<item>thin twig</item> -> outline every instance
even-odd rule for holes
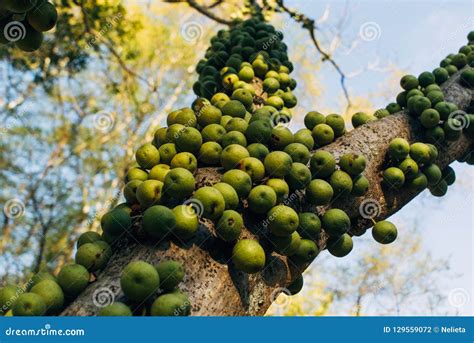
[[[221,3],[223,1],[217,1],[213,4],[207,7],[205,7],[199,4],[194,0],[165,0],[165,2],[172,3],[187,3],[188,5],[196,10],[205,16],[221,24],[227,25],[230,26],[234,24],[233,20],[228,20],[217,16],[211,11],[209,9],[214,7]]]

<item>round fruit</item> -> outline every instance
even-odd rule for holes
[[[412,89],[417,88],[419,84],[418,80],[415,76],[411,75],[406,75],[402,77],[400,83],[401,87],[407,91],[411,90]]]
[[[158,273],[152,265],[143,261],[133,261],[126,266],[122,272],[120,283],[122,290],[126,297],[132,301],[142,303],[155,293],[158,289],[160,285],[160,278]]]
[[[221,193],[224,198],[225,202],[225,209],[228,210],[234,210],[238,207],[239,203],[239,198],[237,193],[235,189],[230,185],[226,183],[220,182],[221,183],[214,184],[213,187],[219,191]]]
[[[340,236],[345,233],[350,229],[351,223],[349,218],[347,214],[343,210],[337,209],[328,209],[324,214],[322,218],[322,225],[324,230],[331,236]]]
[[[239,163],[238,164],[238,169],[242,170],[249,174],[253,182],[258,182],[264,178],[265,174],[265,169],[264,165],[259,159],[252,157],[246,157],[242,159],[241,159]]]
[[[99,313],[98,311],[98,316],[132,316],[132,313],[129,307],[123,303],[119,302],[114,302],[116,303],[111,304],[100,309]]]
[[[430,153],[431,153],[430,149],[428,145],[420,142],[415,142],[417,143],[412,144],[410,148],[410,156],[413,160],[419,164],[424,164],[429,162],[430,160]]]
[[[55,6],[49,2],[46,1],[33,8],[33,10],[29,11],[27,15],[28,23],[36,30],[42,32],[48,31],[52,29],[56,24],[58,17],[57,11]]]
[[[377,222],[374,226],[372,230],[372,235],[374,239],[378,242],[382,244],[388,244],[394,242],[397,237],[397,230],[396,226],[392,223],[384,220],[384,221]]]
[[[402,138],[395,138],[389,143],[388,153],[391,159],[396,160],[401,160],[405,158],[406,158],[410,151],[410,147],[409,142]]]
[[[224,198],[220,192],[216,189],[209,186],[205,186],[200,188],[194,193],[193,198],[197,200],[202,206],[202,216],[212,220],[216,220],[220,218],[225,208],[225,202]]]
[[[421,191],[425,189],[428,185],[428,181],[426,176],[422,173],[420,172],[412,178],[407,180],[406,184],[409,189],[415,191]]]
[[[289,187],[285,180],[279,179],[271,179],[267,180],[266,185],[270,186],[275,192],[277,196],[277,203],[281,203],[288,198],[289,192]]]
[[[108,261],[109,256],[105,252],[102,247],[95,243],[86,243],[79,248],[76,253],[75,260],[76,264],[82,265],[91,272],[94,272],[103,268],[104,268]]]
[[[325,151],[319,150],[312,155],[310,162],[310,167],[312,174],[313,178],[325,178],[331,175],[335,171],[336,165],[336,161],[334,157],[331,153]]]
[[[262,270],[265,264],[265,259],[266,259],[264,250],[258,242],[254,240],[246,239],[242,239],[237,242],[233,249],[232,254],[232,260],[237,269],[250,274],[258,272]]]
[[[313,138],[316,146],[320,147],[326,145],[330,143],[334,140],[335,135],[333,130],[329,125],[325,124],[318,124],[313,128],[312,133]]]
[[[291,143],[284,148],[284,152],[285,152],[291,157],[293,162],[299,162],[297,163],[307,164],[309,161],[310,157],[310,153],[307,147],[304,145],[300,143]]]
[[[176,225],[176,217],[172,210],[164,206],[158,205],[149,208],[143,213],[142,224],[144,230],[151,236],[155,238],[162,238],[166,236],[171,233],[174,229]]]
[[[326,122],[326,117],[322,114],[316,111],[312,111],[307,113],[304,119],[304,123],[307,129],[312,130],[316,125],[321,124],[325,124]]]
[[[143,145],[138,149],[137,150],[135,155],[137,163],[143,168],[146,169],[150,169],[154,166],[160,163],[160,155],[158,150],[155,146],[150,143],[147,143]]]
[[[303,189],[307,187],[311,180],[311,173],[309,169],[305,164],[299,163],[293,163],[289,173],[286,177],[286,180],[289,186],[292,190],[296,190]]]
[[[290,156],[286,153],[282,151],[273,151],[266,156],[264,160],[264,166],[266,171],[268,175],[272,177],[281,178],[289,174],[292,164],[292,160]]]
[[[57,279],[58,283],[66,295],[71,297],[75,297],[85,289],[89,283],[90,275],[86,268],[81,265],[77,264],[71,264],[62,268],[58,275]]]
[[[281,236],[269,235],[268,239],[272,244],[276,252],[281,255],[288,256],[292,255],[298,251],[299,246],[301,242],[301,238],[298,232],[294,231],[291,235],[285,236]]]
[[[333,190],[335,195],[349,194],[352,190],[353,186],[353,183],[351,177],[348,173],[345,172],[340,170],[336,170],[331,176],[329,182]]]
[[[322,205],[328,205],[331,201],[334,195],[334,191],[332,187],[329,183],[324,180],[320,179],[315,179],[311,181],[306,189],[306,200],[312,204],[319,206]]]
[[[223,174],[222,178],[222,182],[226,183],[232,186],[236,191],[239,197],[245,198],[249,193],[252,187],[252,182],[250,176],[246,173],[241,170],[232,169]]]
[[[268,227],[273,234],[277,236],[286,236],[292,234],[297,228],[299,224],[299,220],[298,215],[292,208],[284,205],[277,205],[270,210],[267,215]]]
[[[18,298],[18,293],[20,293],[21,289],[13,285],[7,285],[2,288],[0,288],[0,314],[3,314],[9,311],[9,310]]]
[[[223,150],[221,154],[220,161],[225,170],[229,170],[234,168],[244,158],[250,156],[246,148],[240,145],[236,144],[227,145]]]
[[[163,182],[156,180],[146,180],[140,184],[137,188],[136,193],[136,197],[142,208],[147,208],[151,206],[160,202],[162,196]]]
[[[368,191],[369,187],[369,182],[368,180],[365,176],[361,175],[357,175],[353,180],[353,185],[352,189],[351,194],[352,195],[357,197],[362,196]]]
[[[430,192],[433,196],[440,197],[444,196],[446,194],[448,186],[447,182],[444,180],[442,180],[435,185],[429,187]]]
[[[328,239],[327,246],[329,252],[334,256],[339,257],[343,257],[347,255],[352,251],[353,247],[353,241],[350,235],[346,233],[344,233],[344,234],[338,237],[331,237]]]
[[[345,123],[344,119],[341,115],[335,114],[329,114],[326,118],[326,124],[330,126],[331,127],[333,131],[335,136],[338,137],[342,136],[345,132]]]
[[[155,268],[158,273],[160,281],[159,285],[161,289],[168,292],[173,290],[177,287],[179,283],[183,281],[185,273],[182,263],[172,260],[164,261],[159,263]]]
[[[53,314],[57,312],[62,309],[64,302],[64,294],[61,288],[55,281],[49,280],[45,280],[40,282],[31,288],[31,292],[40,295],[43,299],[45,303],[47,308],[47,312]]]
[[[383,180],[386,186],[390,188],[398,189],[403,186],[403,185],[405,181],[405,176],[403,172],[403,171],[398,168],[394,167],[390,167],[383,171]]]
[[[216,225],[216,231],[220,238],[227,242],[234,241],[239,237],[242,230],[244,226],[242,216],[237,212],[233,210],[225,210]]]
[[[77,243],[77,248],[87,243],[93,243],[97,241],[101,240],[101,236],[96,232],[92,231],[89,231],[85,232],[78,238]],[[46,273],[46,274],[50,275],[47,273]]]
[[[129,230],[132,224],[132,221],[130,215],[126,210],[122,209],[114,209],[102,215],[101,222],[101,227],[103,231],[107,233],[112,235],[117,236]]]
[[[164,192],[169,196],[175,198],[182,199],[187,197],[191,195],[195,188],[195,180],[193,174],[189,170],[182,168],[175,168],[168,172],[165,178],[164,183]]]
[[[277,196],[273,188],[269,186],[265,185],[259,185],[252,189],[249,194],[248,199],[248,204],[251,211],[258,214],[263,214],[269,211],[273,207],[274,207],[277,201]]]
[[[366,161],[364,156],[362,155],[357,154],[353,153],[347,153],[349,154],[344,154],[340,159],[339,164],[342,170],[353,176],[355,176],[361,174],[364,170],[366,166]]]
[[[14,316],[42,316],[46,313],[47,309],[47,305],[43,298],[39,295],[34,293],[22,293],[18,298],[12,307],[12,312]]]
[[[199,226],[199,218],[196,210],[191,203],[179,205],[172,209],[176,219],[176,224],[173,230],[173,234],[177,237],[184,240],[192,238],[198,230]]]
[[[310,262],[315,259],[319,252],[319,250],[315,242],[311,240],[307,239],[301,239],[300,244],[297,251],[292,255],[291,254],[291,259],[295,262],[299,264],[305,264]]]
[[[407,158],[401,162],[398,166],[399,169],[404,173],[405,177],[405,179],[411,179],[417,176],[419,171],[419,169],[418,165],[414,160],[410,158]]]
[[[423,174],[427,177],[428,185],[436,185],[442,178],[442,173],[440,168],[435,164],[431,164],[426,166],[423,168]]]
[[[300,275],[298,277],[293,280],[287,288],[291,295],[295,295],[299,293],[302,290],[303,286],[303,277],[304,276]]]
[[[153,303],[150,310],[150,314],[153,316],[184,316],[188,315],[190,304],[190,302],[186,295],[182,293],[176,294],[178,293],[172,293],[164,294],[159,296]]]
[[[298,214],[299,220],[299,225],[297,229],[302,238],[313,240],[318,240],[321,230],[321,222],[319,218],[315,213],[309,212],[303,212]]]

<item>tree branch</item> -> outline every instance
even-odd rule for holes
[[[191,7],[198,11],[198,12],[211,19],[221,24],[227,25],[229,26],[233,25],[233,21],[229,20],[219,17],[216,15],[211,11],[209,9],[213,8],[221,3],[223,1],[217,1],[209,6],[208,7],[200,5],[194,0],[165,0],[165,2],[172,3],[186,3]]]

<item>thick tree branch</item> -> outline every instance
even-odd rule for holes
[[[266,267],[262,272],[250,275],[237,271],[230,262],[231,245],[227,245],[215,238],[214,229],[210,221],[202,220],[197,236],[188,243],[173,241],[159,242],[155,245],[140,241],[140,217],[136,216],[132,230],[136,233],[121,239],[108,266],[88,288],[72,303],[64,310],[63,315],[95,315],[99,309],[91,302],[95,290],[106,287],[116,295],[116,300],[123,296],[120,287],[120,276],[124,267],[132,260],[143,259],[153,264],[165,259],[174,259],[182,262],[186,269],[186,277],[180,288],[189,294],[193,307],[192,315],[263,315],[279,292],[291,282],[306,266],[296,266],[288,259],[275,253],[268,254]],[[364,125],[348,133],[323,149],[334,153],[337,157],[347,152],[363,153],[367,160],[366,176],[370,182],[369,192],[362,198],[338,198],[330,206],[344,209],[351,218],[352,226],[351,233],[360,234],[372,225],[370,221],[360,217],[359,204],[366,199],[374,199],[382,206],[376,220],[385,218],[396,212],[418,194],[403,189],[394,193],[381,187],[381,172],[389,142],[396,137],[402,137],[413,142],[421,139],[421,131],[416,121],[403,112]],[[445,149],[441,149],[437,164],[442,168],[471,152],[473,142],[463,135],[459,140],[446,145]],[[442,86],[447,101],[454,102],[461,109],[465,109],[473,99],[473,91],[459,86],[459,72]],[[253,237],[259,239],[264,246],[268,246],[263,235],[261,220],[243,210],[246,227],[242,237]],[[195,176],[198,186],[211,185],[220,181],[221,170],[217,168],[200,168]],[[313,208],[305,204],[303,194],[298,192],[291,203],[297,210],[313,210],[319,213],[324,212],[325,208]],[[326,244],[327,236],[322,234],[317,244],[322,251]]]

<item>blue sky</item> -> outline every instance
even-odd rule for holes
[[[330,16],[322,25],[321,39],[327,43],[332,31],[343,14],[347,12],[347,18],[343,26],[342,36],[342,45],[350,47],[353,41],[359,41],[353,49],[344,48],[333,56],[347,74],[358,74],[348,80],[347,84],[351,94],[357,96],[375,94],[383,87],[389,75],[384,69],[392,63],[405,72],[417,75],[423,71],[435,69],[447,54],[457,51],[461,45],[466,44],[466,35],[473,28],[473,4],[469,1],[313,1],[293,0],[285,3],[313,18],[320,18],[328,7]],[[453,163],[458,179],[444,198],[435,198],[426,191],[389,219],[401,227],[417,224],[422,233],[424,253],[431,253],[436,257],[449,258],[452,270],[460,277],[445,280],[437,280],[447,289],[464,288],[470,295],[470,304],[460,309],[460,313],[471,316],[474,293],[473,256],[474,171],[469,166]],[[324,98],[317,101],[328,107],[339,108],[342,94],[337,75],[327,62],[319,72],[325,86]],[[368,41],[359,40],[361,27],[368,22],[376,29],[375,39]],[[388,102],[384,97],[375,97],[370,100],[378,107],[384,107]],[[374,70],[363,70],[370,63],[379,66]],[[352,254],[355,259],[358,253],[355,248]],[[308,44],[304,49],[315,49]],[[399,90],[394,90],[393,100]],[[336,266],[341,262],[333,262]]]

